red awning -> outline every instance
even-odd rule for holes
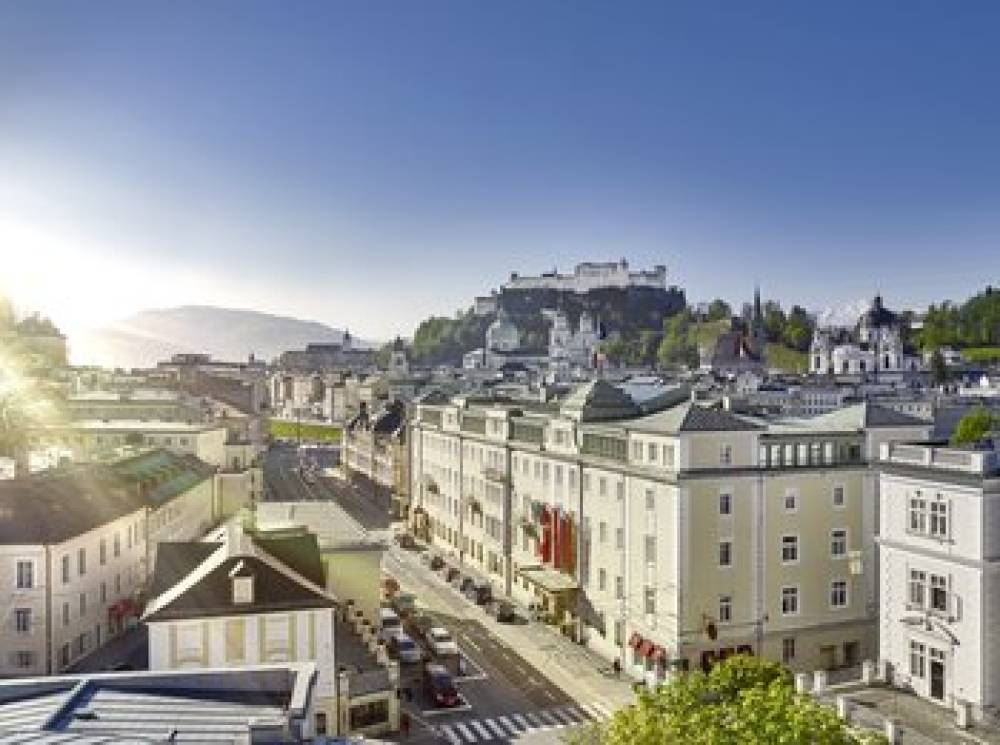
[[[628,644],[630,648],[637,649],[642,644],[643,640],[640,634],[634,631],[629,640]]]
[[[648,658],[650,657],[655,647],[655,646],[650,640],[644,639],[641,644],[638,650],[641,655]]]

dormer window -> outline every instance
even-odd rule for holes
[[[234,577],[232,581],[233,599],[233,604],[249,604],[253,602],[253,577]]]
[[[232,584],[232,602],[237,605],[254,603],[254,579],[249,567],[241,559],[233,568],[229,574]]]

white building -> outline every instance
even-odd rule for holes
[[[881,599],[880,614],[880,659],[889,666],[893,683],[910,687],[919,695],[979,719],[1000,705],[1000,651],[996,631],[1000,622],[1000,576],[996,569],[1000,551],[1000,453],[995,450],[974,450],[911,444],[883,444],[880,465],[880,523],[879,538]]]
[[[512,273],[509,281],[503,285],[503,289],[518,290],[536,290],[541,289],[567,291],[583,293],[602,288],[617,288],[644,287],[660,289],[666,289],[666,266],[658,265],[651,270],[630,271],[628,263],[624,258],[617,262],[584,262],[576,265],[572,274],[560,274],[554,269],[539,276],[522,276],[516,273]]]
[[[580,315],[577,328],[574,332],[566,314],[561,311],[549,311],[547,314],[551,321],[549,336],[549,351],[550,363],[556,366],[590,368],[594,366],[596,352],[600,341],[598,327],[590,313],[583,311]]]
[[[809,353],[809,374],[843,376],[854,378],[882,377],[891,378],[922,368],[919,357],[906,351],[902,338],[905,322],[902,317],[884,307],[881,296],[876,295],[869,310],[862,314],[854,330],[847,334],[844,330],[817,327]]]
[[[216,522],[213,469],[199,462],[157,450],[113,465],[76,467],[0,482],[0,595],[3,599],[0,619],[0,676],[53,674],[62,671],[118,634],[128,618],[139,614],[135,602],[145,585],[156,545],[164,540],[188,540],[199,537]]]
[[[325,588],[325,575],[315,536],[306,535],[272,540],[247,534],[235,520],[226,529],[223,540],[173,544],[161,547],[149,603],[143,618],[149,627],[149,662],[151,670],[234,668],[307,661],[316,664],[312,717],[302,734],[334,734],[340,725],[337,691],[337,664],[335,652],[336,600]]]

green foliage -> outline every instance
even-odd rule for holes
[[[807,695],[795,693],[789,671],[779,664],[737,655],[716,666],[707,674],[698,671],[686,674],[652,692],[641,691],[635,704],[618,711],[608,723],[600,727],[586,728],[569,740],[577,745],[659,745],[663,743],[689,743],[693,745],[740,745],[750,742],[779,745],[873,745],[887,742],[880,734],[858,733],[849,730],[832,709],[824,707]]]
[[[412,360],[419,364],[458,364],[465,352],[483,346],[487,328],[496,316],[479,316],[469,313],[460,313],[455,318],[439,317],[431,317],[421,322],[414,335],[412,346]]]
[[[974,444],[980,441],[994,429],[1000,427],[1000,418],[984,407],[977,407],[963,416],[959,422],[951,438],[951,444],[956,445]]]
[[[664,332],[657,353],[657,358],[660,365],[666,368],[697,367],[699,363],[699,351],[695,336],[695,324],[690,310],[686,310],[668,318],[664,322]]]
[[[802,352],[808,351],[812,340],[814,325],[806,310],[798,305],[794,305],[788,314],[782,329],[781,340],[784,345],[792,349]]]
[[[768,367],[791,373],[805,373],[808,368],[808,357],[806,353],[795,350],[780,344],[766,344],[765,355]]]
[[[924,319],[923,327],[918,336],[919,345],[926,349],[936,349],[943,346],[966,347],[984,347],[1000,345],[1000,293],[989,286],[983,292],[974,296],[961,305],[955,305],[949,302],[930,306]]]
[[[708,309],[708,319],[712,321],[724,320],[727,321],[731,318],[732,314],[731,306],[722,299],[717,298],[710,303]]]
[[[969,361],[975,363],[983,364],[1000,362],[1000,345],[993,347],[970,347],[962,350],[963,356]]]
[[[302,423],[291,420],[270,419],[269,430],[271,436],[279,438],[300,438],[304,441],[339,443],[342,438],[342,431],[340,427],[310,423]]]

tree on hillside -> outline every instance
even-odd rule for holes
[[[951,438],[951,445],[964,445],[975,444],[981,441],[994,429],[1000,427],[1000,418],[984,407],[980,406],[965,414],[959,422]]]
[[[940,385],[946,383],[948,375],[947,367],[945,357],[941,350],[937,347],[932,354],[930,362],[932,375],[935,383]]]
[[[763,322],[767,340],[773,342],[781,342],[783,334],[786,319],[785,314],[780,305],[777,301],[769,300],[764,304],[762,311],[763,315]]]
[[[732,310],[729,304],[720,298],[717,298],[709,304],[707,316],[709,321],[724,320],[728,320],[732,315]]]
[[[781,340],[786,346],[801,352],[808,351],[813,335],[813,322],[806,310],[798,305],[794,305],[785,320],[782,331]]]
[[[752,742],[779,745],[852,745],[886,743],[881,734],[852,732],[832,709],[822,706],[808,695],[795,693],[789,671],[781,665],[746,656],[735,656],[717,665],[707,674],[700,671],[685,674],[652,692],[641,692],[636,703],[616,712],[610,721],[578,736],[579,744],[594,742],[604,745],[659,745],[663,743],[717,744],[724,745]]]
[[[697,344],[694,338],[691,312],[686,310],[668,318],[664,322],[664,333],[657,352],[657,360],[662,367],[669,368],[685,367],[690,368],[697,367],[699,363],[699,356]]]

